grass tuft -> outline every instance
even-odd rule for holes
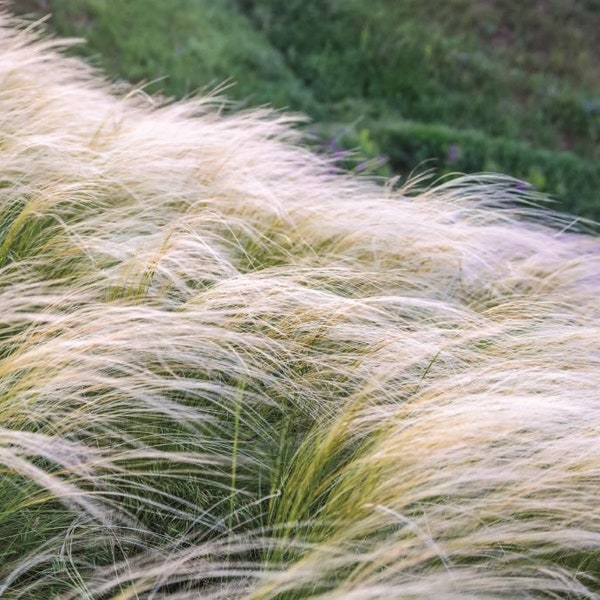
[[[382,184],[338,170],[333,161],[303,149],[290,117],[266,110],[224,113],[210,96],[169,103],[133,91],[123,95],[37,29],[2,13],[0,20],[0,504],[0,597],[12,600],[132,600],[350,598],[599,598],[600,519],[597,508],[600,483],[600,315],[598,311],[600,247],[595,224],[540,208],[543,198],[511,177],[483,175],[425,185]]]

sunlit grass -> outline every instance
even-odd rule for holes
[[[139,93],[119,96],[78,61],[66,58],[50,43],[3,15],[0,42],[0,168],[0,552],[0,598],[23,599],[362,598],[595,598],[598,594],[600,433],[598,308],[600,245],[592,225],[536,208],[537,199],[512,178],[482,176],[424,187],[382,185],[339,172],[329,160],[302,149],[288,117],[266,111],[224,114],[210,97],[164,105]]]

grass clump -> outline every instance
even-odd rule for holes
[[[412,184],[384,186],[338,169],[334,161],[303,149],[288,116],[268,111],[224,112],[210,96],[171,103],[142,94],[120,92],[35,29],[2,13],[0,25],[0,172],[4,178],[0,206],[0,535],[0,596],[12,599],[59,599],[325,598],[595,598],[599,593],[600,521],[597,516],[600,458],[598,267],[600,244],[593,225],[535,207],[541,198],[509,177],[479,176],[417,189]]]

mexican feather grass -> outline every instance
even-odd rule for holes
[[[64,45],[3,13],[0,27],[0,597],[10,599],[170,600],[209,599],[543,598],[600,599],[600,240],[571,219],[533,206],[536,199],[517,182],[498,176],[471,177],[425,187],[385,185],[336,170],[329,160],[303,149],[291,117],[261,109],[231,115],[211,96],[169,104],[135,91],[120,95],[80,60],[64,55]]]

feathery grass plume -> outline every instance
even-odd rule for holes
[[[289,117],[264,110],[225,115],[210,97],[169,104],[133,92],[123,98],[79,60],[65,57],[61,43],[2,13],[0,31],[0,597],[9,599],[184,600],[193,598],[271,600],[287,598],[600,598],[600,241],[569,218],[537,209],[521,186],[503,177],[466,178],[426,189],[396,188],[337,172],[328,161],[301,148]]]

